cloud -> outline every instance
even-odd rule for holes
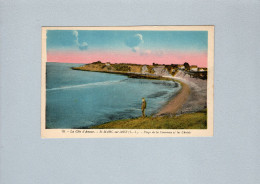
[[[73,31],[73,35],[78,39],[78,31]]]
[[[165,51],[163,50],[157,50],[155,53],[155,55],[159,56],[163,56],[165,53]]]
[[[78,45],[78,48],[81,50],[87,50],[88,49],[88,45],[87,42],[82,42],[82,43]]]
[[[125,40],[125,44],[132,49],[133,52],[137,52],[139,48],[138,47],[140,44],[144,43],[143,36],[140,34],[136,34],[130,37]]]
[[[142,50],[144,51],[140,51],[140,55],[142,56],[149,55],[153,52],[150,50]]]
[[[79,34],[78,31],[74,30],[76,31],[73,31],[73,35],[75,38],[75,42],[77,47],[81,50],[87,50],[88,49],[88,45],[87,42],[84,42],[80,43],[78,37]]]
[[[134,52],[139,52],[140,51],[139,47],[133,47],[131,50]]]

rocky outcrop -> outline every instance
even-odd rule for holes
[[[144,74],[148,74],[149,73],[148,69],[146,65],[145,64],[142,68],[142,69],[141,73]]]
[[[153,68],[154,74],[160,76],[171,76],[167,69],[166,70],[165,66],[157,66]]]

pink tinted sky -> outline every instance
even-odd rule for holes
[[[191,65],[196,65],[200,67],[207,67],[207,52],[203,51],[190,52],[186,51],[174,52],[170,51],[160,52],[155,52],[147,51],[142,53],[138,52],[108,52],[104,51],[98,52],[85,52],[79,51],[49,50],[47,53],[47,62],[52,62],[75,63],[90,63],[98,61],[104,62],[117,63],[127,63],[144,64],[151,65],[152,63],[163,64],[182,64],[187,61]]]

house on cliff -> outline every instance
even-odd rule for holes
[[[180,70],[184,70],[185,68],[185,66],[183,65],[178,65],[178,69]]]
[[[198,69],[197,65],[191,65],[190,67],[190,71],[196,71],[194,72],[198,71]]]
[[[198,68],[198,71],[207,71],[207,68]]]

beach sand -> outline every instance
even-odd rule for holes
[[[190,113],[199,111],[206,108],[207,102],[207,80],[204,80],[196,78],[192,78],[188,75],[181,71],[177,71],[179,72],[173,77],[165,76],[163,77],[170,78],[171,78],[181,82],[182,86],[182,87],[181,91],[160,110],[156,115],[156,116],[169,115],[176,115],[186,113]]]

